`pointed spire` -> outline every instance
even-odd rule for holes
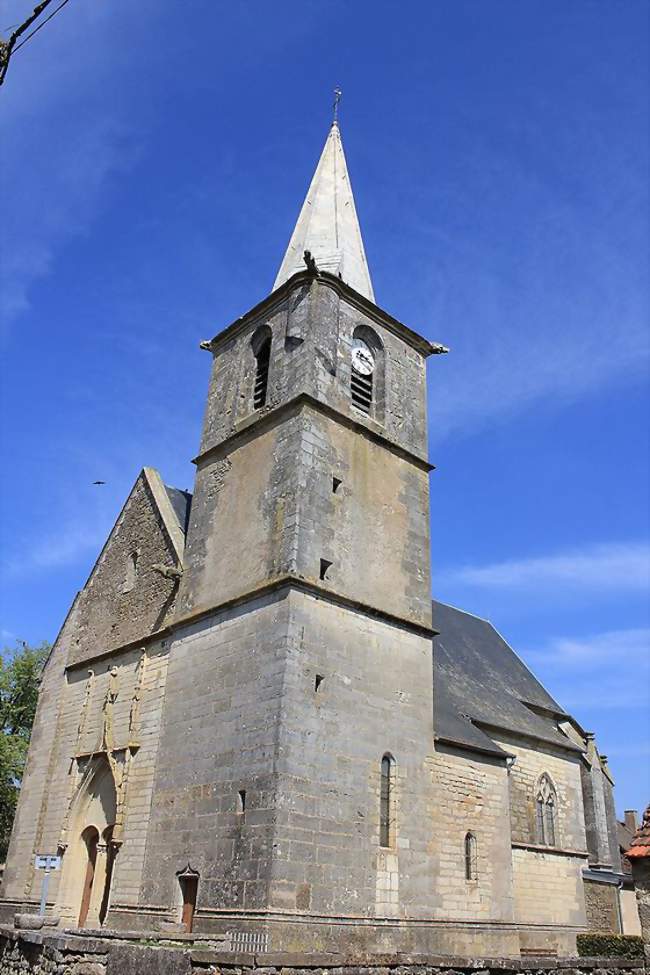
[[[274,290],[295,273],[305,269],[303,255],[306,250],[310,251],[318,268],[340,276],[345,283],[374,302],[374,296],[337,120],[335,117],[274,285]]]

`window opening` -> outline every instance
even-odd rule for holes
[[[465,835],[464,848],[465,870],[465,879],[468,881],[473,881],[478,879],[477,851],[477,844],[476,837],[470,831]]]
[[[543,775],[540,780],[536,797],[536,820],[537,840],[540,845],[555,846],[556,842],[556,797],[554,788],[547,775]]]
[[[336,477],[332,477],[332,491],[335,495],[338,491],[338,490],[342,483],[342,480]]]
[[[357,409],[366,414],[369,415],[373,397],[373,377],[372,373],[368,375],[362,375],[358,373],[353,369],[351,373],[351,393],[352,403]]]
[[[131,552],[127,561],[123,589],[123,593],[128,593],[134,588],[137,576],[138,559],[139,555],[138,551],[136,550]]]
[[[244,816],[246,809],[246,790],[239,790],[238,795],[238,803],[237,808],[238,814]]]
[[[320,572],[319,577],[321,581],[327,579],[327,573],[329,569],[333,563],[330,561],[321,558],[320,563]]]
[[[323,675],[317,674],[315,676],[314,689],[315,693],[317,693],[323,680]]]
[[[380,807],[380,846],[385,847],[390,847],[392,843],[393,824],[392,819],[392,804],[393,800],[392,791],[393,783],[394,763],[389,755],[384,755],[381,761]]]
[[[254,385],[253,404],[255,409],[260,409],[266,404],[271,345],[271,337],[269,336],[260,345],[256,353],[256,368]]]

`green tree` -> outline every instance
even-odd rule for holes
[[[34,648],[21,641],[14,649],[6,648],[0,652],[0,862],[4,861],[7,851],[36,708],[41,671],[51,647],[46,641]]]

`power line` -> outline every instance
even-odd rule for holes
[[[16,45],[13,50],[13,54],[19,50],[50,20],[70,1],[68,0],[62,0],[62,2],[32,31],[22,40],[20,44]]]
[[[0,38],[0,86],[4,81],[10,61],[11,55],[21,48],[36,33],[64,7],[69,0],[64,0],[36,27],[18,44],[17,41],[36,20],[53,0],[42,0],[33,10],[31,14],[10,36],[6,42]]]

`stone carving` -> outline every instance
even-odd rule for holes
[[[95,674],[93,670],[89,669],[86,684],[84,698],[81,710],[78,728],[76,753],[80,753],[81,748],[82,739],[87,720],[89,705],[93,687]]]
[[[140,703],[142,695],[142,688],[147,660],[145,648],[141,648],[135,676],[135,681],[129,716],[129,747],[132,749],[139,746],[140,717]]]
[[[119,693],[119,674],[117,666],[113,666],[110,671],[109,681],[103,707],[104,712],[102,733],[102,749],[109,753],[113,747],[114,743],[113,736],[113,711],[114,705]]]
[[[183,567],[166,566],[159,563],[151,565],[152,569],[167,579],[171,579],[180,580],[183,574]]]

